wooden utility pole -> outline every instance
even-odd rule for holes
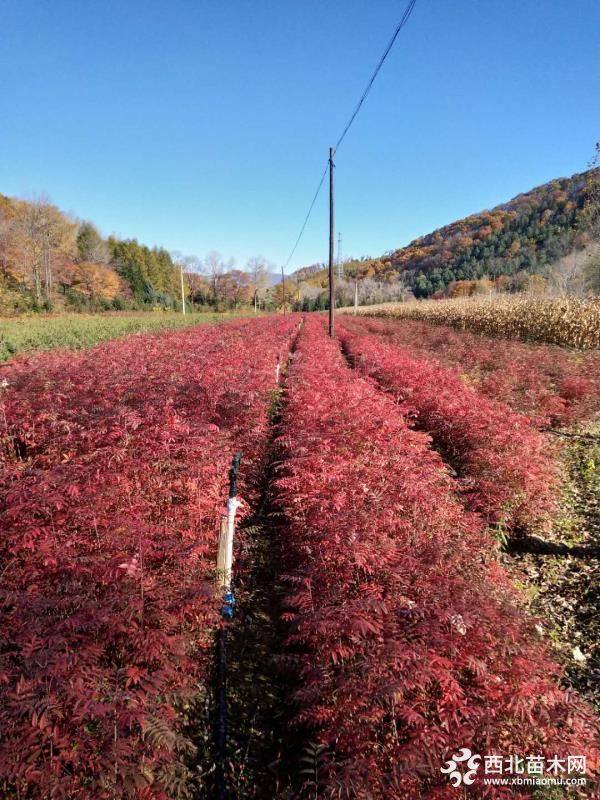
[[[355,279],[354,286],[354,315],[358,314],[357,313],[358,305],[358,279]]]
[[[330,146],[329,155],[329,185],[330,191],[329,195],[330,215],[329,246],[329,333],[330,337],[334,337],[335,317],[334,253],[334,161],[333,163],[334,148]]]
[[[281,269],[282,279],[282,290],[283,306],[283,310],[284,316],[286,313],[285,289],[285,277],[283,265]]]

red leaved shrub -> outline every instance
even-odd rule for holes
[[[9,385],[3,393],[3,471],[0,485],[2,537],[0,547],[3,569],[0,605],[0,783],[7,795],[23,798],[139,798],[159,800],[181,796],[191,780],[184,761],[193,747],[183,724],[192,704],[206,696],[212,630],[219,619],[212,586],[218,517],[224,505],[228,465],[235,450],[244,450],[243,494],[251,497],[262,466],[277,352],[287,350],[294,322],[272,319],[123,339],[82,354],[54,353],[19,361],[5,372]]]
[[[362,317],[351,323],[354,331],[361,330],[384,335],[389,341],[413,351],[418,350],[439,360],[444,366],[453,365],[482,393],[491,398],[502,401],[514,410],[532,417],[540,425],[567,424],[587,419],[600,411],[600,357],[598,353],[572,351],[553,345],[532,344],[501,338],[491,338],[469,332],[412,320],[385,320]]]
[[[434,443],[458,474],[464,496],[470,509],[482,515],[487,522],[512,526],[542,525],[554,507],[554,495],[558,477],[556,464],[547,437],[535,430],[529,419],[490,399],[464,384],[456,373],[429,361],[423,357],[414,356],[404,348],[390,344],[374,335],[354,331],[352,324],[345,321],[339,328],[339,335],[345,349],[361,374],[372,377],[401,403],[402,413],[414,420],[416,425],[430,434]]]
[[[288,627],[286,663],[296,671],[295,720],[312,740],[327,745],[316,774],[316,793],[322,798],[411,800],[460,796],[439,771],[448,754],[463,746],[480,753],[592,753],[595,730],[581,701],[558,688],[558,669],[548,658],[532,623],[515,602],[515,592],[498,563],[478,517],[463,510],[439,455],[430,449],[427,435],[410,429],[394,401],[347,367],[335,341],[328,339],[319,320],[306,320],[288,375],[278,442],[282,459],[276,484],[278,504],[284,516],[282,547],[288,589],[284,617]],[[481,797],[502,797],[502,789],[478,788]]]

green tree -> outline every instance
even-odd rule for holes
[[[180,300],[180,274],[169,253],[162,248],[150,248],[140,244],[135,240],[121,240],[109,239],[112,261],[117,272],[128,284],[136,302],[141,304],[171,306],[175,307]]]
[[[128,284],[135,301],[139,303],[150,303],[153,296],[152,286],[148,277],[143,250],[136,240],[121,241],[110,239],[109,244],[113,263],[117,272]]]
[[[94,225],[91,222],[85,221],[80,224],[76,239],[76,243],[78,252],[78,261],[100,264],[104,264],[108,263],[109,257],[109,250],[104,240]]]

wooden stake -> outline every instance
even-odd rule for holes
[[[220,590],[227,591],[231,584],[231,565],[228,565],[228,544],[227,540],[228,536],[228,519],[227,515],[222,515],[220,522],[220,528],[218,544],[217,563],[217,585]]]
[[[217,558],[217,584],[226,594],[230,592],[232,579],[233,545],[235,526],[235,518],[239,502],[237,498],[237,484],[240,461],[243,454],[237,452],[234,457],[229,472],[229,488],[227,504],[227,513],[221,517]]]

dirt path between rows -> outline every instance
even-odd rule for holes
[[[240,528],[240,546],[235,548],[234,577],[235,609],[233,619],[227,625],[226,666],[227,700],[227,737],[225,762],[222,766],[225,788],[224,796],[215,785],[212,791],[217,800],[274,800],[296,796],[301,757],[305,743],[300,733],[290,728],[292,680],[282,663],[286,631],[281,619],[281,604],[285,589],[280,572],[281,549],[284,545],[285,525],[275,505],[273,484],[277,463],[277,436],[281,407],[285,400],[285,382],[287,367],[296,342],[293,338],[287,363],[282,365],[279,388],[275,391],[270,416],[268,451],[259,500],[256,507]]]

